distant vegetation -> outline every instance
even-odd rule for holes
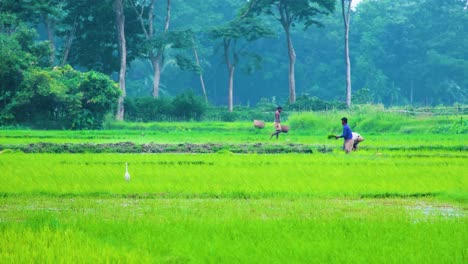
[[[226,0],[222,6],[218,0],[164,1],[154,7],[154,1],[90,1],[51,0],[29,1],[2,0],[0,6],[0,125],[19,125],[38,128],[87,129],[101,128],[104,115],[115,116],[117,105],[122,106],[125,97],[125,120],[130,121],[216,120],[232,121],[251,119],[254,107],[263,108],[268,97],[268,104],[285,106],[290,101],[289,111],[315,111],[343,109],[345,100],[344,34],[341,6],[342,1],[326,0],[302,2],[291,9],[286,7],[290,2],[277,0],[248,1]],[[468,84],[465,76],[468,71],[467,34],[468,15],[465,2],[460,0],[384,0],[376,1],[362,0],[350,14],[350,60],[352,67],[352,104],[382,104],[388,107],[411,105],[416,107],[460,104],[466,105],[468,97]],[[124,26],[126,64],[121,66],[122,50],[116,29],[118,25]],[[291,18],[282,25],[273,18],[280,12],[289,12]],[[114,3],[120,3],[125,20],[117,23]],[[287,74],[290,63],[295,65],[295,76]],[[293,78],[297,89],[293,97],[291,89]],[[314,2],[317,9],[312,8],[306,3]],[[122,68],[123,76],[117,76]]]

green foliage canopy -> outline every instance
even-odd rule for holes
[[[115,82],[111,81],[106,75],[94,71],[83,73],[73,70],[69,65],[61,68],[57,67],[51,70],[38,68],[32,68],[27,71],[23,80],[14,99],[15,104],[12,110],[12,115],[14,115],[16,122],[39,128],[87,129],[93,129],[100,128],[106,115],[116,103],[119,96],[120,92]]]
[[[316,17],[321,14],[328,14],[334,11],[336,2],[335,0],[251,0],[250,6],[248,8],[254,13],[258,14],[262,13],[273,16],[285,27],[294,26],[296,21],[304,24],[305,28],[307,28],[312,25],[323,25]]]

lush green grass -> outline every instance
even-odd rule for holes
[[[273,263],[297,262],[342,263],[466,263],[467,243],[466,218],[460,208],[426,199],[418,200],[409,199],[365,200],[333,199],[266,199],[253,200],[211,199],[195,199],[67,198],[8,198],[1,199],[0,246],[0,259],[4,262],[54,262],[58,259],[65,262],[150,262]]]
[[[229,198],[246,197],[278,197],[339,196],[366,196],[391,194],[406,195],[445,195],[458,197],[468,191],[468,170],[466,166],[466,155],[444,156],[426,154],[424,157],[392,154],[374,154],[370,152],[359,152],[354,155],[346,155],[341,153],[329,154],[238,155],[228,154],[193,154],[185,155],[171,154],[153,155],[137,154],[133,155],[109,154],[26,154],[17,153],[0,154],[0,166],[2,170],[2,183],[0,193],[11,194],[83,195],[146,194],[159,196],[163,194],[172,197],[196,197],[200,196]],[[129,184],[123,180],[125,162],[129,162],[129,169],[133,179]]]
[[[64,143],[107,143],[111,142],[160,143],[219,143],[224,144],[259,143],[287,145],[291,143],[332,148],[332,152],[307,154],[232,154],[227,148],[214,154],[66,154],[26,154],[9,150],[0,151],[0,263],[55,262],[86,262],[253,263],[315,262],[326,263],[468,263],[468,204],[467,133],[459,133],[449,127],[453,120],[436,118],[432,121],[409,118],[382,131],[383,124],[373,115],[376,127],[365,131],[354,128],[366,138],[358,151],[346,156],[340,149],[342,141],[325,139],[330,132],[340,133],[340,125],[331,125],[327,119],[339,119],[342,113],[329,113],[323,117],[306,114],[290,118],[291,132],[280,136],[278,141],[268,139],[271,126],[263,130],[254,129],[251,123],[199,123],[121,124],[125,130],[81,131],[50,131],[0,130],[0,145],[41,142]],[[129,164],[131,182],[124,181],[125,161]],[[383,122],[398,120],[391,116],[382,118]],[[362,124],[365,117],[353,117]],[[404,126],[415,128],[401,133]],[[438,132],[433,127],[447,129]],[[358,129],[366,126],[354,124]]]
[[[342,112],[308,113],[295,113],[290,116],[288,120],[293,128],[299,131],[315,131],[323,133],[339,130],[339,120],[344,116],[348,117],[350,128],[364,134],[380,134],[384,133],[411,134],[464,134],[468,133],[467,114],[440,116],[427,115],[415,116],[398,113],[390,113],[375,109],[367,109],[364,111]]]
[[[467,259],[467,224],[466,207],[468,183],[466,156],[447,152],[442,156],[429,152],[422,156],[403,152],[379,153],[363,151],[347,155],[341,153],[272,155],[196,154],[162,154],[158,155],[130,154],[36,154],[6,153],[0,154],[2,177],[0,205],[0,260],[8,262],[51,261],[58,259],[67,262],[248,262],[322,262],[465,263]],[[132,178],[129,183],[123,180],[124,162],[128,162]]]
[[[342,130],[340,120],[343,115],[349,117],[350,125],[354,131],[360,133],[374,145],[386,145],[390,146],[412,144],[443,145],[465,145],[468,140],[468,115],[435,116],[413,116],[397,113],[388,113],[378,109],[371,108],[350,112],[298,113],[293,113],[283,123],[290,126],[290,132],[286,134],[281,134],[278,142],[312,144],[333,144],[326,138],[330,133],[340,134]],[[252,122],[235,122],[231,123],[215,122],[189,122],[171,123],[167,122],[149,123],[137,123],[117,122],[106,124],[107,130],[93,131],[48,131],[26,130],[0,130],[0,144],[23,144],[39,142],[65,143],[79,143],[84,142],[105,143],[130,141],[136,143],[146,143],[150,142],[161,143],[205,143],[209,142],[220,143],[235,143],[270,142],[269,137],[274,130],[272,122],[267,121],[265,129],[255,129]]]
[[[204,132],[187,130],[185,131],[170,131],[165,132],[159,131],[119,130],[85,131],[70,131],[4,130],[0,130],[0,144],[4,145],[13,144],[26,144],[42,142],[59,143],[102,143],[133,142],[139,144],[154,142],[155,143],[187,143],[187,142],[199,144],[206,143],[250,143],[287,144],[291,143],[300,144],[325,145],[331,147],[341,146],[342,141],[330,140],[326,138],[329,133],[318,134],[314,133],[297,133],[293,130],[286,134],[282,132],[278,140],[273,139],[269,139],[271,130],[266,129],[260,130],[252,128],[247,124],[244,125],[249,128],[243,130],[239,129],[222,129]],[[373,148],[377,148],[431,146],[465,146],[468,141],[468,134],[411,134],[389,133],[367,134],[358,130],[366,140],[359,146]],[[198,124],[200,127],[204,124]]]

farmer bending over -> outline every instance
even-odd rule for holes
[[[275,134],[277,140],[279,135],[282,131],[280,121],[280,114],[282,111],[282,107],[280,106],[278,106],[276,111],[275,114],[275,118],[274,125],[276,132],[272,133],[270,137],[270,140]]]
[[[338,136],[336,136],[336,139],[340,138],[344,138],[344,141],[343,148],[347,155],[348,154],[350,153],[353,147],[353,137],[352,132],[350,128],[347,123],[348,121],[346,117],[344,117],[341,119],[343,127],[343,131],[342,135]]]
[[[353,132],[352,131],[352,135],[353,145],[352,150],[357,150],[358,146],[359,143],[363,141],[364,141],[364,139],[360,134]]]

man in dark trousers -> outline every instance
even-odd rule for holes
[[[345,116],[341,119],[343,127],[343,132],[340,136],[336,136],[336,139],[340,138],[344,138],[344,141],[343,148],[347,155],[348,154],[350,153],[353,147],[353,142],[354,144],[352,132],[348,124],[348,120]]]
[[[282,113],[282,107],[280,106],[278,106],[276,111],[275,114],[275,118],[274,125],[276,132],[272,133],[270,137],[270,140],[275,134],[277,140],[279,135],[282,131],[281,126],[280,115],[281,111]]]

